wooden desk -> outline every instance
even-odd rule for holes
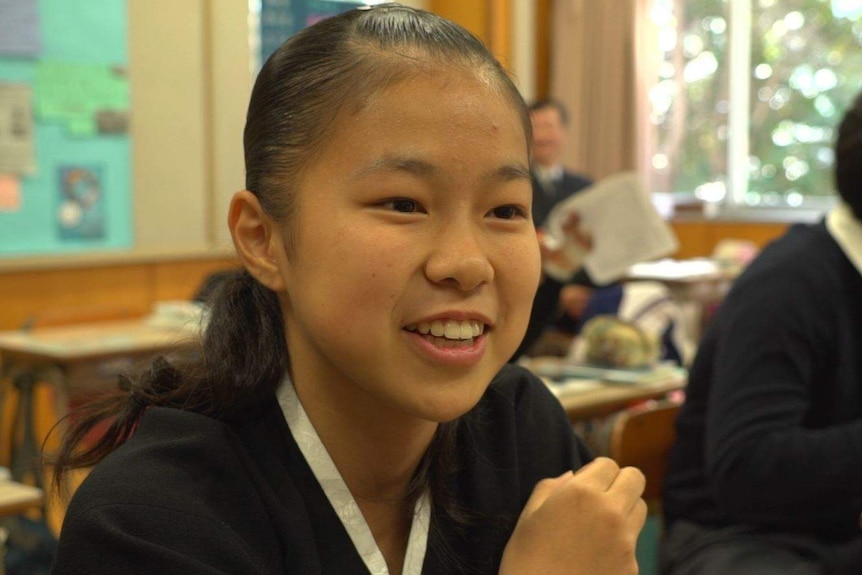
[[[14,515],[28,509],[41,507],[44,501],[44,493],[42,489],[8,480],[0,480],[0,516]]]
[[[542,378],[563,406],[571,422],[605,417],[636,402],[662,398],[673,392],[685,389],[687,382],[684,370],[668,378],[645,384],[631,384],[613,383],[590,379],[568,379],[560,383],[541,376],[545,373],[554,373],[555,367],[566,361],[562,358],[552,357],[523,358],[519,363],[528,369],[532,370]]]
[[[662,398],[673,392],[685,389],[686,382],[685,378],[681,378],[643,385],[612,384],[593,380],[580,380],[577,386],[573,385],[567,389],[563,386],[552,385],[552,390],[559,399],[571,421],[605,417],[636,402]]]
[[[192,345],[198,338],[197,326],[167,327],[153,324],[144,319],[138,319],[56,327],[0,332],[0,380],[10,378],[21,396],[16,416],[20,440],[10,445],[12,477],[19,480],[32,471],[36,485],[42,484],[39,447],[35,436],[32,398],[34,385],[45,381],[55,386],[57,412],[60,416],[67,412],[72,392],[92,392],[97,390],[116,389],[118,374],[130,368],[135,362],[184,345]],[[6,389],[0,386],[0,405],[2,405]]]
[[[135,320],[111,321],[68,326],[40,328],[28,331],[19,330],[0,332],[0,352],[7,361],[18,361],[43,363],[48,362],[66,365],[103,360],[121,356],[151,354],[171,348],[198,335],[195,327],[163,327],[152,325],[143,319]]]
[[[180,327],[165,327],[152,324],[143,318],[135,320],[110,321],[78,325],[0,332],[0,358],[4,374],[26,372],[32,374],[38,370],[40,376],[49,376],[50,380],[71,387],[85,388],[95,380],[115,377],[134,362],[177,347],[191,344],[197,340],[198,332],[196,326]]]
[[[723,268],[713,260],[706,258],[697,258],[686,260],[675,260],[669,259],[643,263],[632,266],[625,277],[625,281],[656,281],[666,284],[670,288],[679,292],[688,299],[702,301],[723,298],[739,271]]]

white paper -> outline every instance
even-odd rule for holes
[[[653,262],[639,263],[631,267],[627,274],[628,279],[643,280],[652,280],[664,282],[692,282],[715,278],[719,279],[726,278],[729,274],[724,273],[716,261],[706,258],[694,258],[686,260],[679,260],[665,259]]]
[[[31,99],[32,91],[28,84],[0,83],[0,172],[15,174],[28,174],[35,171],[35,151],[33,129],[34,131]]]
[[[639,175],[627,172],[611,176],[578,193],[554,207],[548,218],[548,233],[562,246],[573,265],[581,263],[594,283],[603,285],[623,278],[631,265],[671,255],[679,248],[678,242],[671,228],[660,216],[644,190]],[[587,253],[563,232],[562,227],[570,212],[576,212],[580,219],[579,229],[592,238],[592,247]]]

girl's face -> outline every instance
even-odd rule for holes
[[[524,335],[540,273],[539,250],[530,212],[532,199],[525,134],[518,113],[504,95],[470,73],[451,69],[438,69],[380,91],[355,115],[346,114],[334,123],[329,139],[299,185],[296,212],[290,224],[295,250],[278,258],[284,289],[282,295],[292,376],[298,391],[328,396],[350,406],[369,406],[429,421],[448,421],[463,414],[475,405],[495,374],[511,356]]]

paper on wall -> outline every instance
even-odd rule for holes
[[[16,175],[0,173],[0,212],[16,212],[20,210],[22,205],[22,199],[20,179]]]
[[[29,174],[35,171],[36,164],[35,155],[33,115],[32,110],[32,90],[28,84],[6,83],[0,83],[0,172],[15,174]]]
[[[36,0],[0,0],[0,51],[0,55],[15,57],[37,57],[41,51],[41,46],[39,30],[39,14]]]
[[[43,121],[62,123],[73,136],[92,137],[104,133],[126,133],[128,124],[128,113],[130,106],[129,85],[125,69],[108,65],[87,63],[73,63],[42,60],[36,67],[36,89],[35,108],[36,116]]]
[[[667,256],[679,249],[678,241],[669,225],[659,215],[644,189],[640,177],[633,172],[624,172],[604,179],[555,206],[549,215],[547,228],[548,232],[562,247],[573,262],[582,260],[583,266],[595,284],[603,285],[623,278],[630,267],[635,264]],[[563,232],[562,227],[570,212],[576,212],[580,218],[580,230],[592,238],[592,248],[586,253]]]

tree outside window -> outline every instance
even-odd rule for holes
[[[654,147],[649,168],[652,190],[737,208],[825,208],[835,195],[831,169],[836,125],[862,84],[862,0],[653,0],[650,17],[657,29],[661,54],[657,82],[650,92],[651,122],[655,130]]]

